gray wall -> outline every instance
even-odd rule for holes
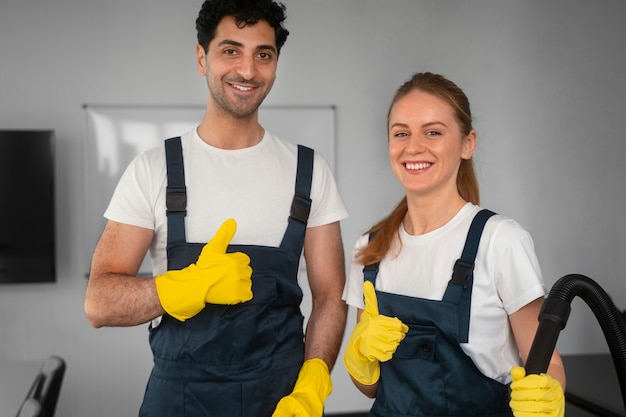
[[[516,219],[532,232],[548,286],[567,273],[583,273],[595,279],[612,295],[619,308],[626,308],[626,291],[620,262],[626,253],[626,220],[622,213],[626,200],[623,123],[624,99],[626,95],[625,3],[620,0],[595,2],[578,0],[540,1],[341,0],[286,0],[291,34],[280,58],[278,80],[266,103],[278,105],[335,105],[337,109],[337,179],[352,216],[342,226],[348,256],[359,233],[389,210],[402,194],[387,166],[385,117],[389,100],[396,87],[414,72],[428,70],[444,74],[464,88],[472,102],[479,136],[477,162],[484,206]],[[82,307],[85,285],[83,203],[84,103],[135,104],[205,104],[205,84],[194,68],[194,20],[201,1],[131,0],[7,0],[0,7],[0,128],[51,128],[57,131],[58,284],[0,286],[0,360],[41,359],[54,352],[67,358],[69,366],[57,413],[66,416],[135,416],[151,364],[145,327],[94,330],[87,324]],[[582,301],[574,300],[571,317],[557,344],[562,353],[603,352],[609,350],[591,312]],[[328,411],[363,410],[370,405],[350,384],[340,361],[333,373],[335,389],[328,402]]]

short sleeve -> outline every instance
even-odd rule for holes
[[[156,168],[158,172],[153,172],[155,167],[164,167],[164,153],[157,149],[140,154],[127,167],[119,181],[104,215],[109,220],[153,230],[155,229],[155,207],[157,203],[159,187],[165,182],[165,170]]]
[[[495,269],[495,284],[503,306],[507,313],[511,314],[530,302],[546,294],[544,281],[530,233],[515,221],[511,219],[507,219],[499,223],[497,230],[493,233],[492,246],[494,253],[493,262]]]
[[[344,219],[348,217],[348,212],[343,201],[333,174],[327,163],[317,151],[315,155],[311,195],[313,201],[310,215],[308,221],[308,227],[314,227],[329,224]]]

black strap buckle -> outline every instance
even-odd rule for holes
[[[465,287],[469,278],[473,271],[474,267],[474,262],[470,260],[460,258],[456,261],[453,270],[451,281],[455,284]]]
[[[186,213],[187,198],[186,191],[186,186],[167,186],[166,191],[166,205],[167,213],[182,212]]]
[[[290,217],[306,225],[308,221],[312,201],[310,198],[297,194],[296,194],[292,202],[290,213]]]

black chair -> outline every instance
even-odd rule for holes
[[[42,408],[41,404],[39,400],[44,380],[44,377],[42,373],[38,373],[33,381],[29,390],[18,411],[17,417],[40,417],[42,412]]]
[[[32,398],[26,398],[22,404],[18,412],[17,417],[43,417],[43,409],[41,403],[37,399],[30,397]]]
[[[66,368],[66,363],[63,358],[53,355],[48,358],[44,363],[39,373],[43,376],[43,381],[39,395],[37,398],[40,402],[43,409],[42,417],[53,417],[55,413],[56,408],[61,388]]]
[[[63,358],[53,355],[48,358],[43,364],[32,384],[20,408],[16,417],[52,417],[54,416],[66,368],[66,364]]]

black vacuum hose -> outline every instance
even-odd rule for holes
[[[571,274],[562,277],[555,283],[543,304],[539,316],[539,325],[531,347],[525,367],[527,374],[538,374],[546,372],[560,332],[565,327],[570,311],[570,304],[574,297],[579,296],[588,304],[599,323],[608,344],[617,373],[623,400],[626,407],[626,328],[619,312],[607,294],[598,284],[588,277],[577,274]]]

